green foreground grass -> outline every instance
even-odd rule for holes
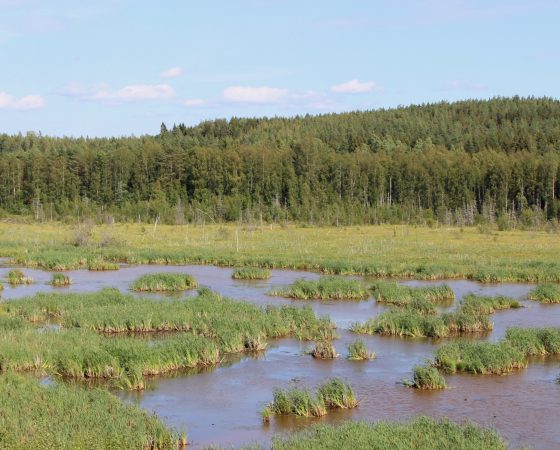
[[[94,294],[38,294],[33,297],[5,302],[0,307],[0,371],[35,371],[76,379],[97,378],[110,380],[117,386],[128,389],[141,389],[145,386],[144,377],[192,367],[218,364],[226,354],[265,349],[268,339],[291,336],[303,339],[322,339],[333,334],[333,324],[327,319],[317,318],[311,309],[289,306],[261,308],[246,302],[230,300],[205,289],[201,289],[198,296],[184,300],[139,299],[122,293],[115,289],[106,289]],[[169,333],[161,335],[154,334],[149,340],[134,335],[164,331]],[[48,327],[53,324],[60,325],[60,329]]]
[[[529,299],[537,301],[541,303],[560,303],[560,286],[551,284],[542,284],[533,289],[529,295]]]
[[[243,266],[302,269],[318,271],[328,274],[362,274],[377,277],[398,277],[416,279],[466,278],[486,282],[560,282],[560,241],[556,235],[543,232],[506,231],[482,232],[476,228],[418,228],[406,226],[316,227],[305,228],[292,226],[239,227],[235,225],[175,226],[158,226],[157,231],[148,226],[137,224],[124,224],[97,226],[92,229],[92,237],[86,246],[77,247],[72,243],[77,226],[56,224],[17,224],[1,223],[0,228],[0,255],[27,266],[58,270],[87,267],[89,261],[107,261],[115,263],[146,264],[212,264],[237,267]],[[224,235],[238,236],[238,239],[224,239]]]
[[[428,450],[441,449],[470,450],[506,450],[508,446],[506,441],[494,430],[482,428],[472,423],[456,424],[445,419],[437,420],[425,417],[421,417],[409,422],[400,423],[392,422],[381,422],[373,423],[349,421],[337,426],[327,425],[317,425],[289,436],[276,438],[273,442],[273,450],[309,450],[322,449],[326,450],[353,449],[370,449],[374,450],[403,449]]]
[[[44,449],[102,450],[107,449],[135,449],[139,450],[158,449],[177,449],[179,440],[187,441],[184,436],[179,437],[156,417],[148,415],[145,411],[135,405],[126,405],[107,391],[102,389],[86,389],[61,383],[44,386],[31,377],[8,373],[0,376],[0,448],[13,450]]]

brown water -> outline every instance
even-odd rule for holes
[[[292,431],[317,422],[338,422],[350,419],[381,420],[403,420],[420,414],[461,420],[470,419],[482,425],[495,427],[514,447],[523,446],[546,449],[560,448],[560,429],[557,425],[557,415],[560,410],[560,385],[554,382],[560,371],[559,359],[532,359],[528,368],[506,376],[455,375],[446,377],[451,389],[434,392],[423,392],[404,387],[399,381],[410,375],[412,367],[431,357],[441,341],[425,339],[406,339],[372,336],[360,336],[377,355],[377,360],[368,362],[350,361],[344,358],[346,345],[357,337],[345,330],[351,322],[365,320],[385,310],[372,299],[363,302],[329,301],[325,302],[288,300],[265,295],[273,287],[291,283],[298,278],[316,279],[318,274],[290,271],[273,271],[272,280],[253,282],[231,280],[232,269],[204,266],[130,266],[114,272],[67,271],[75,282],[70,288],[53,288],[47,284],[53,274],[38,270],[23,270],[37,281],[34,285],[13,287],[6,284],[3,299],[32,295],[38,291],[74,292],[93,291],[110,285],[126,292],[131,282],[141,274],[156,272],[183,272],[193,274],[200,283],[224,295],[258,304],[310,304],[317,313],[330,315],[339,328],[340,338],[334,345],[343,356],[333,361],[317,361],[304,352],[311,344],[288,339],[271,342],[267,351],[261,355],[235,357],[221,367],[206,371],[155,379],[150,382],[151,388],[140,394],[118,393],[124,400],[136,402],[147,410],[155,412],[168,424],[181,430],[186,429],[193,448],[201,448],[211,444],[237,447],[255,442],[267,443],[274,434]],[[259,414],[260,409],[271,400],[273,388],[294,385],[313,387],[333,376],[344,378],[352,385],[360,401],[358,409],[330,414],[321,419],[273,418],[269,424],[263,424]],[[470,292],[488,295],[504,294],[522,300],[526,308],[499,312],[493,316],[494,332],[480,339],[497,340],[504,336],[507,326],[560,326],[560,306],[546,306],[524,300],[533,286],[524,284],[484,285],[467,281],[448,281],[459,299]],[[411,285],[433,284],[428,282],[405,282]],[[0,267],[0,279],[9,269]]]

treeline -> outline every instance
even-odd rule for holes
[[[234,119],[208,121],[191,128],[181,124],[167,128],[163,123],[158,136],[110,138],[52,138],[33,133],[13,136],[0,135],[0,215],[5,216],[18,214],[31,216],[38,220],[70,220],[87,217],[98,220],[153,221],[172,223],[223,221],[296,221],[318,224],[347,224],[391,222],[465,224],[497,222],[502,226],[533,226],[558,219],[560,211],[560,100],[513,97],[432,104],[371,111],[288,118]]]

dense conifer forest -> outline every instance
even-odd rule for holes
[[[19,215],[35,220],[72,220],[90,218],[99,221],[159,221],[165,223],[240,221],[294,221],[311,224],[440,223],[462,225],[497,223],[499,227],[534,226],[557,222],[560,211],[560,101],[549,98],[521,98],[515,97],[430,104],[369,111],[288,118],[236,118],[203,122],[196,126],[162,124],[160,133],[153,136],[106,138],[49,137],[30,132],[24,135],[0,135],[0,217]]]

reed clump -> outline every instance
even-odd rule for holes
[[[18,285],[29,284],[33,283],[33,279],[32,278],[25,275],[21,270],[17,269],[13,269],[8,272],[8,273],[7,277],[8,281],[11,285]]]
[[[275,389],[273,395],[273,401],[264,408],[261,413],[263,420],[268,421],[272,415],[289,415],[307,417],[320,417],[326,415],[329,410],[338,409],[349,409],[354,408],[359,405],[353,390],[349,384],[338,378],[334,378],[326,382],[319,387],[316,392],[311,392],[307,389],[302,389],[295,387],[287,389]]]
[[[326,449],[333,450],[342,448],[371,449],[406,449],[413,448],[417,450],[450,449],[473,450],[508,450],[508,444],[495,430],[483,428],[473,423],[469,422],[458,424],[445,419],[438,420],[427,417],[418,417],[408,422],[381,422],[371,423],[360,421],[347,421],[339,425],[318,424],[289,435],[273,438],[272,448],[276,450],[295,450]]]
[[[540,284],[529,293],[529,299],[537,301],[541,303],[560,303],[560,285],[552,284]]]
[[[0,375],[0,403],[2,407],[2,429],[0,433],[0,447],[8,449],[38,448],[61,449],[91,449],[95,448],[169,450],[175,449],[181,438],[154,415],[150,415],[136,405],[126,405],[105,389],[87,389],[62,383],[43,386],[34,378],[11,373]]]
[[[232,278],[238,280],[266,280],[271,278],[272,274],[271,269],[264,268],[246,267],[244,268],[238,268],[234,270],[232,274]]]
[[[59,273],[55,273],[52,277],[50,284],[55,287],[60,287],[69,286],[73,283],[72,282],[71,278],[67,275]]]
[[[422,390],[438,390],[447,388],[446,381],[439,371],[435,367],[416,365],[413,370],[413,376],[412,380],[404,379],[403,384],[409,387]]]
[[[375,352],[371,352],[367,347],[365,343],[361,339],[357,339],[350,343],[347,347],[348,355],[348,359],[353,360],[371,360],[376,358]]]
[[[169,273],[157,273],[155,274],[147,274],[142,276],[135,280],[131,287],[133,291],[150,292],[178,292],[195,288],[199,285],[193,276],[187,274]]]
[[[300,279],[286,288],[270,292],[270,295],[279,296],[288,298],[308,300],[308,299],[323,300],[361,300],[369,297],[369,293],[359,280],[351,280],[340,277],[329,276],[327,277],[322,277],[318,280],[308,280]]]

